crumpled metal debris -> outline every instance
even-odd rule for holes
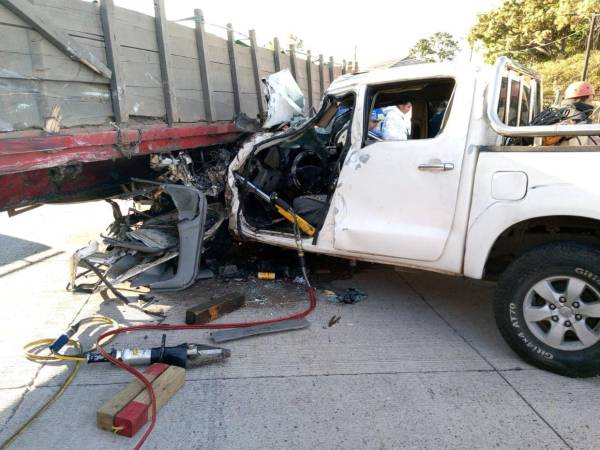
[[[304,95],[288,69],[286,69],[266,77],[263,81],[266,87],[266,94],[268,99],[267,118],[263,125],[263,129],[269,129],[282,124],[290,122],[294,117],[298,116],[305,117],[304,109],[305,105]]]
[[[354,288],[348,288],[342,291],[331,291],[327,290],[322,293],[325,295],[319,296],[332,303],[336,303],[351,304],[357,303],[367,299],[368,294],[358,289]]]

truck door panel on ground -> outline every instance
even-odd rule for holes
[[[441,258],[453,224],[463,157],[468,131],[475,80],[469,76],[458,78],[455,83],[450,75],[443,79],[420,80],[379,87],[373,86],[368,90],[365,108],[368,115],[373,107],[388,107],[409,99],[414,104],[413,135],[408,141],[374,141],[367,139],[364,146],[349,156],[341,173],[339,186],[334,197],[335,216],[334,245],[336,249],[364,254],[377,255],[422,261],[434,261]],[[428,128],[433,126],[435,112],[427,110],[433,104],[443,105],[444,100],[448,101],[442,124],[443,129],[434,138],[428,138]],[[365,125],[363,134],[368,133]]]

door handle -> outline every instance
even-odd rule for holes
[[[448,171],[454,169],[454,163],[445,163],[440,161],[436,159],[424,164],[420,164],[418,167],[419,170],[426,171]]]

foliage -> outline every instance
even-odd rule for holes
[[[580,53],[564,59],[553,61],[548,61],[532,65],[541,75],[544,85],[544,102],[548,104],[553,102],[556,90],[560,91],[561,99],[567,86],[572,82],[580,79],[584,61],[584,54]],[[595,51],[590,58],[588,70],[588,80],[596,87],[596,92],[600,93],[600,52]]]
[[[289,34],[288,35],[288,43],[294,45],[296,50],[303,50],[304,48],[304,44],[303,39],[291,33]]]
[[[296,50],[304,50],[304,44],[303,39],[298,36],[293,34],[294,33],[289,33],[287,37],[287,42],[281,42],[280,44],[282,48],[288,48],[292,44],[294,45]],[[274,50],[274,42],[272,40],[265,44],[266,49]]]
[[[449,32],[437,32],[426,39],[420,39],[409,51],[409,57],[422,60],[429,62],[437,62],[453,60],[457,53],[460,49],[458,43]]]
[[[486,61],[491,62],[501,55],[507,55],[525,63],[533,63],[562,59],[584,51],[589,27],[589,19],[593,12],[600,12],[600,0],[506,0],[499,8],[479,15],[477,23],[470,31],[468,40],[471,45],[482,43],[486,50]]]

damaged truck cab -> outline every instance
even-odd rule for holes
[[[581,376],[600,374],[600,206],[600,188],[592,168],[600,163],[600,146],[541,146],[541,136],[599,136],[600,126],[591,124],[535,126],[529,125],[542,108],[542,85],[538,74],[504,57],[493,67],[450,64],[419,64],[340,77],[328,89],[317,115],[280,133],[257,133],[244,143],[228,169],[229,229],[241,239],[294,248],[293,225],[235,182],[237,173],[268,194],[275,193],[318,230],[314,235],[302,237],[305,250],[334,256],[427,270],[479,279],[498,280],[494,311],[500,331],[513,349],[532,364],[564,375]],[[408,140],[383,140],[369,132],[371,113],[379,108],[389,109],[407,102],[412,102],[411,130]]]

